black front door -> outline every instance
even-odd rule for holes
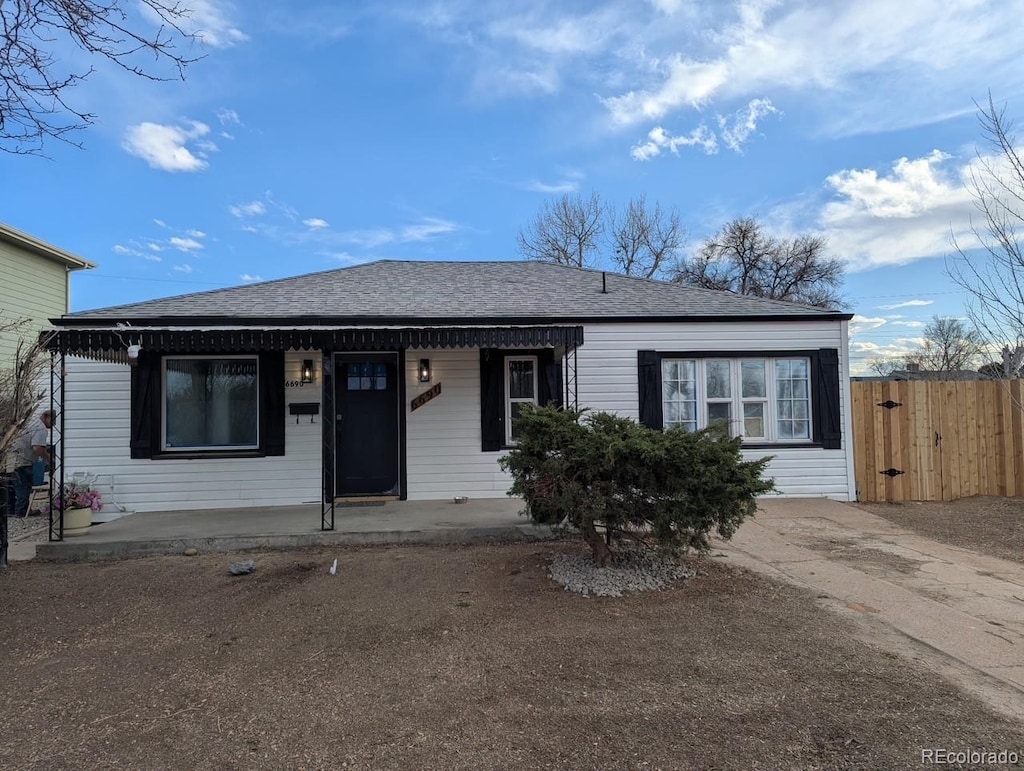
[[[366,354],[335,354],[336,470],[336,496],[383,495],[400,495],[399,442],[399,362],[397,353],[370,353]]]

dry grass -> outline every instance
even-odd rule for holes
[[[907,768],[919,765],[921,747],[1024,749],[1023,727],[996,716],[936,675],[856,642],[842,619],[818,608],[810,595],[711,561],[706,575],[664,592],[613,599],[588,599],[559,590],[545,576],[543,566],[554,550],[579,547],[556,543],[439,548],[417,547],[259,554],[254,575],[233,578],[225,571],[237,554],[62,565],[20,563],[0,576],[0,647],[6,658],[0,689],[6,716],[0,759],[2,768],[529,768]],[[327,567],[338,556],[338,575],[328,576]]]
[[[934,540],[1008,560],[1024,563],[1024,498],[1006,498],[979,496],[948,502],[927,502],[859,504],[860,508]]]

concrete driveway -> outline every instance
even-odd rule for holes
[[[852,618],[861,637],[869,643],[917,659],[981,697],[1002,712],[1024,719],[1024,566],[947,545],[916,535],[854,506],[825,499],[772,499],[762,502],[756,518],[744,524],[730,543],[719,547],[728,561],[813,590],[823,605]]]

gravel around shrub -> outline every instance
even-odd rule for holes
[[[559,554],[552,559],[549,569],[550,577],[567,590],[587,596],[620,597],[625,592],[639,592],[665,589],[674,583],[699,575],[698,571],[674,558],[643,549],[616,550],[616,562],[614,566],[599,567],[592,553]]]

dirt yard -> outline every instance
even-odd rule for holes
[[[887,504],[858,504],[860,508],[928,538],[1003,559],[1024,562],[1024,498],[972,497],[949,502],[918,502]]]
[[[708,559],[705,575],[666,592],[599,600],[566,593],[547,579],[542,567],[553,552],[577,547],[575,542],[444,548],[413,547],[258,554],[255,574],[232,578],[225,568],[240,555],[207,555],[82,564],[19,563],[0,575],[0,695],[5,715],[0,764],[4,769],[137,768],[616,768],[727,769],[906,768],[919,766],[921,748],[1024,750],[1024,726],[996,716],[933,673],[855,641],[844,619],[816,607],[813,596]],[[332,558],[340,557],[337,576],[327,574]]]

